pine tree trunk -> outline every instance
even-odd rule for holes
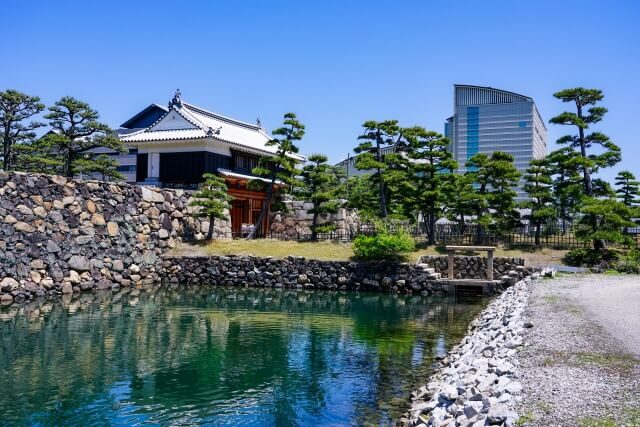
[[[72,154],[70,149],[67,150],[67,155],[65,160],[63,173],[66,177],[71,178],[73,178],[72,167]]]
[[[541,224],[540,222],[536,222],[535,229],[535,245],[538,246],[540,245],[541,229]]]
[[[259,215],[251,233],[247,237],[248,241],[249,240],[255,239],[258,234],[258,230],[262,231],[263,223],[268,209],[271,204],[272,199],[273,195],[273,188],[275,181],[275,177],[271,177],[273,178],[267,187],[267,192],[266,196],[265,201],[262,207]]]
[[[430,245],[434,245],[435,243],[435,215],[434,208],[433,206],[429,206],[428,213],[428,244]]]
[[[483,244],[484,236],[484,227],[480,224],[478,222],[477,226],[476,237],[476,243],[477,245],[481,245]]]
[[[3,142],[3,155],[4,153],[3,162],[3,167],[5,171],[9,171],[11,167],[10,162],[10,149],[11,147],[9,138],[5,135]]]
[[[380,192],[381,214],[381,218],[386,218],[388,215],[386,197],[386,189],[383,182],[382,183],[382,179],[381,175],[379,175],[380,181]]]
[[[213,238],[214,225],[215,221],[215,217],[212,215],[210,215],[209,220],[209,224],[208,231],[206,239],[208,240],[212,240]]]
[[[12,143],[10,137],[10,131],[11,129],[9,123],[6,123],[4,129],[3,128],[4,133],[3,138],[3,149],[4,157],[3,161],[4,165],[4,170],[7,171],[12,169],[10,154],[11,152],[11,145]]]
[[[386,193],[385,195],[386,189],[384,183],[381,169],[377,167],[377,171],[379,182],[379,195],[381,206],[380,213],[381,211],[381,218],[386,218],[388,214],[387,210]],[[381,143],[381,138],[379,130],[378,132],[376,143],[376,159],[378,162],[382,162]]]
[[[599,251],[603,250],[607,248],[606,243],[604,240],[600,239],[594,239],[593,242],[593,246],[595,250]],[[599,226],[596,215],[591,214],[590,217],[590,221],[592,222],[593,228],[594,230],[598,229]]]
[[[10,165],[8,145],[6,145],[4,146],[3,155],[4,155],[3,160],[3,169],[6,171],[10,170]]]
[[[312,222],[311,228],[312,232],[311,238],[312,242],[317,240],[317,236],[318,214],[317,209],[314,209],[313,217]]]
[[[592,196],[593,192],[592,183],[589,167],[585,165],[583,168],[583,180],[585,188],[585,192],[587,196]],[[581,155],[584,159],[587,159],[585,135],[584,134],[584,129],[581,127],[579,127],[579,141],[580,145]],[[578,116],[581,120],[583,117],[582,110],[582,106],[578,105]]]

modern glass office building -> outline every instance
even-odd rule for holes
[[[463,173],[467,170],[465,164],[469,158],[478,153],[490,154],[495,151],[508,152],[514,156],[517,169],[524,174],[531,159],[543,158],[546,154],[546,128],[532,98],[512,92],[487,87],[464,85],[454,85],[454,115],[446,120],[445,127],[445,134],[451,141],[451,151],[460,166],[458,172]],[[521,180],[518,190],[518,199],[527,197],[521,188],[525,182]]]

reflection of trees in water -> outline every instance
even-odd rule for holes
[[[360,421],[374,424],[385,424],[397,419],[407,409],[410,392],[422,384],[433,370],[436,356],[440,356],[459,341],[465,333],[469,323],[484,306],[484,302],[480,300],[457,301],[453,298],[411,296],[382,298],[377,300],[372,295],[361,310],[355,310],[354,317],[356,323],[355,334],[375,348],[378,359],[376,373],[373,383],[376,387],[372,402],[376,402],[377,410],[363,407],[360,412],[366,415]],[[377,316],[366,316],[367,311],[376,303],[380,305]],[[414,360],[416,354],[422,356]]]
[[[212,414],[212,406],[236,399],[256,397],[271,404],[268,422],[286,426],[296,422],[295,413],[317,420],[333,409],[335,383],[344,370],[354,371],[360,382],[340,386],[357,388],[352,395],[343,398],[356,398],[354,411],[375,422],[386,420],[386,416],[371,405],[387,409],[389,402],[405,401],[416,380],[423,380],[431,368],[432,358],[441,344],[448,347],[460,339],[469,321],[481,307],[476,300],[472,305],[457,305],[446,299],[415,296],[259,289],[183,287],[177,288],[163,287],[132,296],[128,293],[89,295],[59,303],[38,301],[0,311],[0,368],[4,374],[0,379],[0,412],[17,423],[35,421],[50,425],[71,423],[98,402],[104,417],[114,416],[120,403],[113,400],[114,384],[123,384],[123,399],[136,407],[184,407],[194,405],[190,416],[202,419]],[[401,402],[388,408],[394,418],[405,408]],[[39,410],[47,413],[36,419],[29,416]],[[417,349],[426,356],[413,361]],[[23,396],[19,402],[8,396]],[[253,389],[248,396],[241,395],[248,389]]]

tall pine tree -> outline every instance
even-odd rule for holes
[[[452,172],[445,177],[443,189],[446,200],[445,210],[447,217],[451,220],[457,222],[458,234],[464,234],[466,230],[466,219],[476,213],[477,204],[482,202],[477,195],[474,183],[473,176],[466,174],[458,174]]]
[[[605,135],[599,132],[586,133],[590,126],[601,121],[608,110],[604,107],[594,106],[605,97],[600,89],[587,89],[579,87],[556,92],[553,96],[565,102],[572,103],[576,106],[576,112],[564,112],[557,116],[550,119],[550,123],[574,127],[578,130],[578,135],[567,135],[560,138],[557,142],[562,145],[566,145],[578,152],[578,163],[582,171],[584,192],[588,197],[594,196],[592,178],[592,174],[605,167],[613,166],[621,160],[620,148]],[[587,152],[595,146],[600,146],[600,152]]]
[[[581,181],[579,161],[577,153],[571,147],[564,147],[550,153],[547,157],[547,161],[550,173],[552,174],[553,203],[556,209],[557,215],[561,222],[561,230],[562,234],[566,234],[569,230],[575,216],[579,209],[580,200],[583,193],[583,185]]]
[[[419,127],[414,127],[404,131],[404,135],[407,141],[406,153],[409,161],[407,163],[411,178],[407,180],[410,186],[412,203],[422,216],[425,224],[428,238],[428,244],[435,245],[435,229],[437,217],[443,212],[445,200],[445,187],[446,173],[457,168],[457,164],[447,149],[450,141],[438,133]]]
[[[301,194],[302,197],[313,204],[313,208],[309,212],[313,215],[311,227],[312,234],[311,240],[316,242],[319,231],[324,230],[328,231],[327,227],[319,225],[319,220],[320,216],[337,212],[339,205],[335,198],[335,191],[339,185],[338,175],[334,167],[327,163],[328,157],[322,154],[313,154],[308,158],[309,164],[305,165],[302,170],[303,190]]]
[[[474,200],[472,201],[477,221],[477,230],[476,241],[480,244],[484,238],[484,229],[488,228],[495,233],[500,234],[511,231],[519,222],[519,214],[516,208],[515,198],[517,194],[514,189],[518,183],[520,174],[515,167],[513,154],[497,151],[489,156],[483,153],[477,154],[470,158],[466,165],[469,169],[467,173],[474,182]]]
[[[267,146],[276,147],[275,155],[261,158],[259,166],[252,171],[256,175],[264,178],[268,181],[254,180],[249,184],[254,188],[259,188],[266,191],[266,197],[253,228],[247,238],[252,239],[259,235],[264,236],[267,230],[263,230],[266,217],[276,192],[284,193],[292,187],[298,172],[296,168],[296,161],[293,155],[299,152],[299,148],[294,144],[302,139],[305,132],[305,126],[299,122],[295,113],[285,113],[283,122],[283,126],[273,131],[274,138],[266,142]]]
[[[364,133],[357,138],[362,141],[354,150],[358,155],[355,162],[355,168],[362,170],[373,170],[371,179],[377,187],[380,206],[380,217],[385,218],[389,215],[390,195],[388,183],[390,178],[387,173],[390,169],[389,164],[390,159],[401,160],[392,155],[387,154],[384,152],[391,152],[393,146],[399,142],[402,136],[400,127],[397,120],[387,120],[382,122],[368,121],[363,124]]]
[[[547,161],[543,159],[533,159],[524,176],[525,183],[524,190],[529,195],[529,200],[522,202],[520,206],[530,209],[530,213],[527,216],[535,230],[535,245],[540,246],[541,230],[543,225],[547,223],[557,215],[553,206],[552,181]]]

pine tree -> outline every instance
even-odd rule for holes
[[[378,192],[380,217],[385,218],[389,215],[390,199],[389,182],[390,178],[395,178],[396,183],[398,178],[397,174],[388,176],[389,164],[391,160],[401,163],[397,155],[383,154],[383,149],[390,148],[399,142],[402,137],[400,128],[397,120],[387,120],[382,122],[368,121],[363,124],[364,133],[357,138],[362,141],[354,150],[358,155],[355,162],[355,167],[360,170],[372,170],[371,179],[376,185]]]
[[[481,244],[484,238],[485,228],[491,224],[491,220],[488,202],[489,180],[487,165],[490,157],[483,153],[478,153],[471,157],[465,164],[467,171],[465,175],[471,183],[473,191],[469,195],[469,202],[472,207],[476,222],[476,244]]]
[[[376,189],[376,187],[370,175],[367,174],[363,175],[349,177],[346,183],[346,188],[345,193],[348,207],[357,210],[361,216],[375,216],[379,214],[380,207],[379,204],[379,195]]]
[[[13,151],[13,147],[18,144],[31,142],[35,137],[35,129],[44,126],[44,124],[36,121],[25,123],[26,120],[34,116],[44,110],[45,106],[40,102],[40,98],[36,96],[30,96],[15,90],[8,90],[0,93],[0,132],[2,132],[3,146],[3,166],[4,170],[12,170],[15,166],[11,163],[15,157]]]
[[[638,199],[640,183],[630,171],[625,170],[618,173],[615,180],[615,185],[618,187],[616,191],[618,199],[619,199],[626,205],[631,207],[636,205]]]
[[[541,160],[535,159],[530,162],[530,165],[524,176],[525,184],[523,189],[529,195],[529,200],[521,203],[522,207],[531,209],[527,216],[535,229],[535,245],[540,246],[541,229],[543,225],[555,217],[556,213],[553,206],[552,181],[547,160]]]
[[[517,170],[514,164],[514,156],[508,153],[496,151],[492,154],[487,165],[488,173],[489,193],[487,198],[489,207],[492,211],[492,222],[491,227],[493,231],[499,234],[512,231],[513,228],[519,224],[520,217],[515,199],[517,194],[514,188],[518,185],[521,174]]]
[[[252,188],[266,190],[266,197],[253,229],[247,238],[252,240],[258,235],[265,235],[267,230],[262,230],[266,216],[276,193],[282,194],[290,190],[294,183],[297,174],[296,161],[292,156],[300,151],[294,142],[301,140],[305,132],[305,126],[299,121],[294,113],[285,113],[283,122],[283,126],[273,131],[274,138],[265,144],[276,148],[276,152],[273,156],[261,158],[260,163],[252,172],[256,175],[267,179],[266,183],[260,180],[254,180],[249,183]]]
[[[230,208],[229,202],[234,198],[227,194],[227,187],[224,179],[214,174],[206,173],[203,176],[204,181],[201,185],[199,190],[193,194],[193,200],[189,205],[200,208],[194,214],[194,216],[208,218],[209,224],[206,240],[212,240],[214,229],[214,223],[216,219],[226,219],[227,213]]]
[[[553,202],[561,223],[562,234],[566,234],[572,221],[579,209],[579,205],[583,189],[581,181],[578,155],[571,147],[564,147],[550,153],[547,157],[548,166],[553,178],[552,186],[553,192]]]
[[[313,154],[308,158],[309,164],[303,167],[302,171],[303,189],[301,193],[302,197],[312,203],[313,207],[309,212],[313,214],[311,229],[312,233],[311,240],[316,242],[319,230],[328,230],[326,226],[319,226],[319,216],[337,212],[339,205],[335,198],[335,190],[339,184],[337,172],[332,166],[327,163],[328,157],[322,154]]]
[[[59,174],[63,164],[63,159],[56,148],[48,138],[42,138],[18,144],[13,147],[11,156],[12,158],[11,162],[12,166],[15,170],[26,172],[35,172],[53,174]]]
[[[466,230],[466,224],[465,219],[475,213],[477,205],[478,199],[472,176],[468,174],[457,174],[453,172],[445,176],[443,188],[446,200],[445,212],[449,219],[457,222],[458,230],[458,234],[463,234]]]
[[[442,213],[445,199],[444,185],[447,172],[457,168],[457,164],[452,158],[451,153],[447,151],[449,140],[438,133],[419,127],[413,127],[403,132],[408,144],[406,150],[408,160],[407,165],[409,170],[410,178],[404,181],[410,184],[411,202],[423,216],[426,227],[429,245],[435,244],[435,229],[437,217]]]
[[[473,203],[478,225],[476,239],[479,244],[483,239],[484,229],[488,228],[499,234],[510,231],[519,223],[519,214],[516,208],[515,198],[517,194],[513,188],[517,186],[520,175],[513,163],[514,159],[513,154],[497,151],[490,156],[482,153],[477,154],[470,158],[466,165],[469,170],[467,174],[473,179],[475,192]]]
[[[54,131],[45,136],[45,143],[53,147],[62,157],[63,161],[61,173],[67,177],[71,177],[78,172],[77,167],[81,165],[87,167],[90,162],[94,162],[100,154],[90,151],[96,148],[107,148],[120,152],[124,150],[123,146],[117,137],[113,136],[109,127],[105,124],[98,121],[99,115],[97,111],[92,109],[88,104],[71,97],[63,97],[52,106],[48,108],[49,113],[44,117],[50,121],[50,125]],[[95,168],[100,169],[96,164]]]
[[[606,198],[589,197],[591,198],[585,198],[581,211],[581,216],[575,228],[576,239],[586,242],[592,241],[594,250],[601,250],[606,249],[607,243],[626,243],[630,238],[623,232],[624,228],[636,226],[631,220],[634,214],[633,209],[612,197]]]
[[[560,138],[557,142],[562,145],[567,145],[578,153],[578,163],[582,171],[584,192],[588,196],[593,196],[592,174],[602,168],[612,166],[621,160],[620,148],[605,135],[599,132],[593,132],[587,135],[585,131],[593,124],[600,122],[608,110],[603,107],[596,107],[595,104],[602,100],[604,96],[601,90],[579,88],[561,90],[553,95],[564,102],[574,103],[576,107],[576,112],[564,112],[557,116],[550,119],[550,123],[576,127],[579,135],[567,135]],[[597,154],[586,151],[596,145],[600,146],[603,151]]]

